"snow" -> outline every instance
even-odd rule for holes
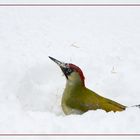
[[[60,104],[63,91],[65,87],[66,80],[58,66],[47,57],[51,56],[61,61],[74,63],[82,69],[86,78],[86,86],[103,96],[107,97],[128,106],[140,104],[140,85],[139,87],[140,79],[140,43],[139,39],[140,33],[140,7],[1,7],[0,10],[0,133],[43,133],[47,134],[62,133],[94,133],[99,134],[104,133],[108,134],[115,133],[140,133],[140,109],[136,108],[128,108],[127,111],[114,113],[113,112],[107,113],[103,110],[89,111],[82,115],[75,115],[65,116],[62,111]]]

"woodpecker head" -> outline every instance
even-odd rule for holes
[[[69,80],[73,82],[81,82],[84,86],[85,84],[84,83],[84,79],[85,79],[82,71],[78,66],[74,65],[75,64],[61,62],[52,57],[49,56],[49,58],[55,62],[61,69],[65,76],[67,80]]]

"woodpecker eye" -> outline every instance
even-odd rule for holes
[[[71,73],[75,70],[71,68],[70,68],[68,64],[65,64],[65,67],[61,67],[61,69],[68,80],[68,76],[72,74]]]
[[[71,74],[73,70],[69,68],[67,68],[65,72],[67,74],[65,75],[70,75]]]

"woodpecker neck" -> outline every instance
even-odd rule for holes
[[[85,86],[84,79],[81,79],[81,77],[78,72],[75,72],[71,73],[72,74],[68,77],[67,81],[67,84],[70,86],[79,86],[77,85],[81,86]]]

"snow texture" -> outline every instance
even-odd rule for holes
[[[62,111],[60,104],[63,91],[65,87],[66,80],[58,66],[47,57],[51,56],[61,61],[73,63],[79,66],[83,71],[86,78],[86,86],[101,95],[128,106],[140,104],[140,18],[140,7],[1,7],[0,10],[0,133],[45,133],[49,134],[60,133],[110,133],[140,133],[140,109],[136,108],[130,108],[123,112],[112,113],[114,112],[107,113],[103,110],[89,111],[82,115],[75,115],[65,116]]]

